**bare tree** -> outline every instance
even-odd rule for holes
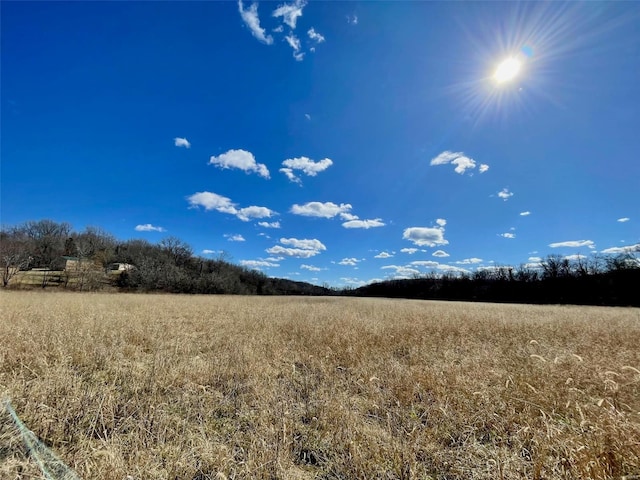
[[[0,232],[0,259],[2,262],[2,277],[3,287],[8,287],[10,281],[20,270],[28,267],[31,257],[29,256],[25,240],[20,235],[16,230],[8,232]]]

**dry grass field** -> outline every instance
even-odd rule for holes
[[[0,292],[0,395],[10,399],[21,420],[84,479],[124,480],[169,479],[571,479],[640,478],[640,390],[640,309],[507,305],[345,298],[135,295],[15,292]],[[0,408],[0,479],[44,478],[28,455],[7,411]]]

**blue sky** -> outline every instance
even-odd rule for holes
[[[70,222],[78,231],[89,225],[100,226],[121,239],[142,238],[155,242],[171,234],[189,243],[197,254],[215,257],[223,250],[232,261],[261,269],[269,275],[340,286],[427,272],[535,263],[548,254],[582,255],[640,249],[640,5],[636,2],[541,3],[459,2],[291,2],[1,2],[1,222],[6,225],[44,218]],[[520,70],[510,81],[494,76],[500,62],[509,58]]]

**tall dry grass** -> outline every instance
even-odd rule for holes
[[[640,475],[640,313],[639,309],[479,304],[373,299],[82,294],[2,291],[0,331],[0,393],[9,396],[22,421],[84,478],[111,480],[240,478],[277,479],[373,479],[601,479]],[[0,478],[39,478],[33,464],[29,462],[5,415],[0,428]]]

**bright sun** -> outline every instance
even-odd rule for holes
[[[515,78],[521,70],[522,64],[520,61],[515,58],[508,58],[500,63],[497,68],[493,76],[494,79],[499,83],[504,83],[509,81]]]

